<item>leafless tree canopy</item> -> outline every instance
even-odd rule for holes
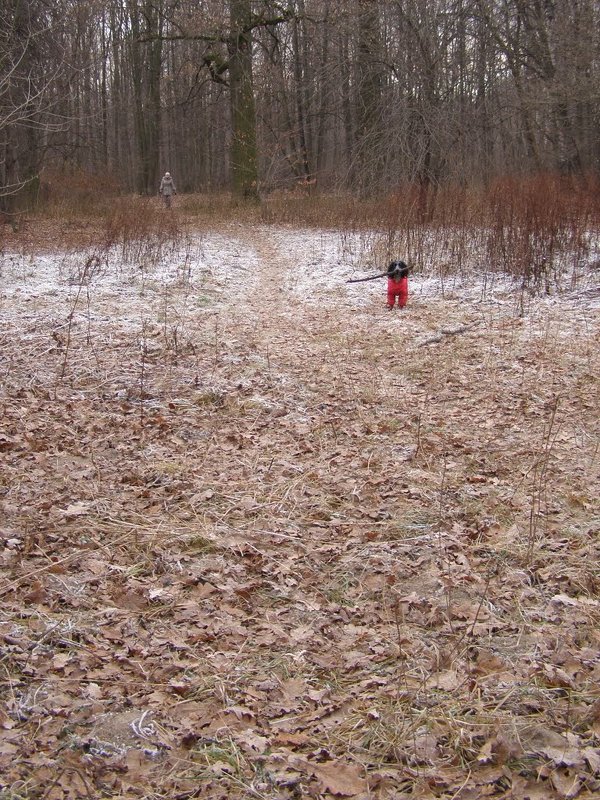
[[[5,0],[0,10],[0,175],[4,202],[27,189],[32,194],[42,164],[68,165],[115,177],[124,188],[151,194],[165,168],[176,174],[181,191],[204,191],[232,187],[243,195],[315,180],[323,190],[349,190],[369,194],[393,190],[408,184],[426,187],[457,181],[469,183],[504,174],[536,171],[593,172],[600,166],[599,7],[596,0],[312,0],[132,0]]]

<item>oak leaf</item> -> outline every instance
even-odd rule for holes
[[[347,764],[337,761],[331,761],[321,764],[315,765],[312,772],[321,783],[324,791],[328,791],[335,795],[350,797],[366,791],[367,787],[366,780],[360,775],[363,771],[362,767],[352,764]]]

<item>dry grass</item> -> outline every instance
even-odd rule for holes
[[[57,321],[41,299],[17,329],[3,329],[1,458],[2,665],[2,791],[5,798],[126,797],[288,798],[345,796],[391,798],[525,797],[540,787],[546,797],[595,797],[598,792],[599,583],[598,325],[584,307],[530,305],[526,318],[496,307],[468,307],[442,295],[415,301],[400,320],[373,306],[354,309],[280,303],[280,278],[298,259],[252,228],[235,225],[230,232],[261,254],[259,283],[226,308],[189,309],[190,283],[170,287],[168,301],[153,304],[147,276],[134,276],[147,301],[143,334],[120,325],[119,315],[88,314],[87,326],[74,325],[68,349],[52,336]],[[118,205],[111,217],[112,240],[133,248],[138,224],[155,249],[168,247],[169,233],[158,214],[142,221]],[[432,331],[477,322],[464,333],[419,346]],[[188,236],[196,210],[182,208],[174,236]]]

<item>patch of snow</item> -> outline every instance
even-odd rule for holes
[[[175,293],[180,313],[216,313],[243,303],[250,293],[259,292],[263,257],[250,242],[244,227],[228,233],[205,232],[168,245],[115,246],[106,251],[61,252],[38,255],[5,253],[0,260],[0,310],[4,329],[18,321],[21,330],[47,323],[64,325],[66,316],[138,328],[147,321],[157,321]],[[264,227],[253,229],[258,241],[267,241],[276,254],[281,275],[280,291],[292,298],[295,311],[300,304],[367,309],[385,305],[386,277],[363,283],[346,283],[350,279],[383,272],[387,264],[377,261],[377,235],[329,230],[308,230]],[[594,310],[600,307],[600,277],[593,267],[597,253],[590,248],[591,269],[580,274],[577,280],[564,281],[570,287],[563,293],[532,297],[509,276],[464,269],[455,274],[443,274],[433,261],[424,260],[410,278],[410,307],[435,300],[457,305],[466,304],[495,309],[500,313],[544,313],[547,309]],[[405,258],[402,252],[394,257]]]

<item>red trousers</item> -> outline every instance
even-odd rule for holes
[[[393,308],[397,297],[398,301],[398,305],[400,308],[404,308],[408,299],[408,277],[404,277],[397,280],[388,277],[387,290],[387,305],[389,308]]]

